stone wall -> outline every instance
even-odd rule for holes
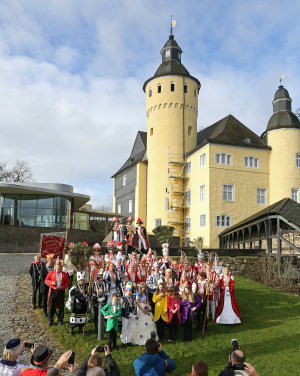
[[[0,225],[0,252],[38,252],[40,247],[40,237],[41,233],[58,232],[62,232],[66,229],[52,228],[33,227],[17,226],[12,226]],[[99,231],[87,231],[71,229],[68,232],[68,242],[81,242],[86,241],[88,244],[101,243],[105,236],[104,229],[99,227]]]

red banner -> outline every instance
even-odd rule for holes
[[[66,243],[66,233],[59,233],[55,234],[51,233],[44,233],[46,234],[41,234],[41,247],[40,251],[41,255],[42,258],[46,258],[47,254],[54,254],[54,259],[58,257],[62,259],[63,258],[63,254]]]

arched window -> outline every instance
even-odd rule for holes
[[[152,90],[153,89],[149,88],[149,94],[148,92],[150,98],[152,95]]]
[[[194,89],[194,97],[196,97],[197,93],[197,91],[195,87]]]
[[[188,85],[186,84],[184,84],[184,93],[187,93],[188,91]]]
[[[161,84],[158,84],[157,87],[157,92],[160,93],[161,93]]]
[[[175,83],[173,82],[171,82],[170,87],[171,92],[174,92],[175,90]]]

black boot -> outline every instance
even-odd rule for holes
[[[70,334],[73,336],[74,335],[73,330],[73,328],[70,328]]]

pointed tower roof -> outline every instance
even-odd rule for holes
[[[288,90],[283,87],[283,85],[280,85],[275,93],[273,103],[272,101],[273,107],[273,114],[269,120],[266,131],[264,132],[262,136],[267,132],[271,130],[285,128],[300,128],[300,123],[298,117],[292,111],[291,103],[292,101],[289,94]]]
[[[160,53],[162,57],[162,62],[156,71],[153,77],[149,79],[144,83],[143,88],[144,92],[147,84],[150,81],[154,78],[167,75],[173,75],[186,76],[196,81],[198,89],[200,89],[201,85],[198,79],[190,75],[190,74],[181,61],[181,55],[183,52],[174,38],[174,34],[170,34],[169,38],[161,50]]]

